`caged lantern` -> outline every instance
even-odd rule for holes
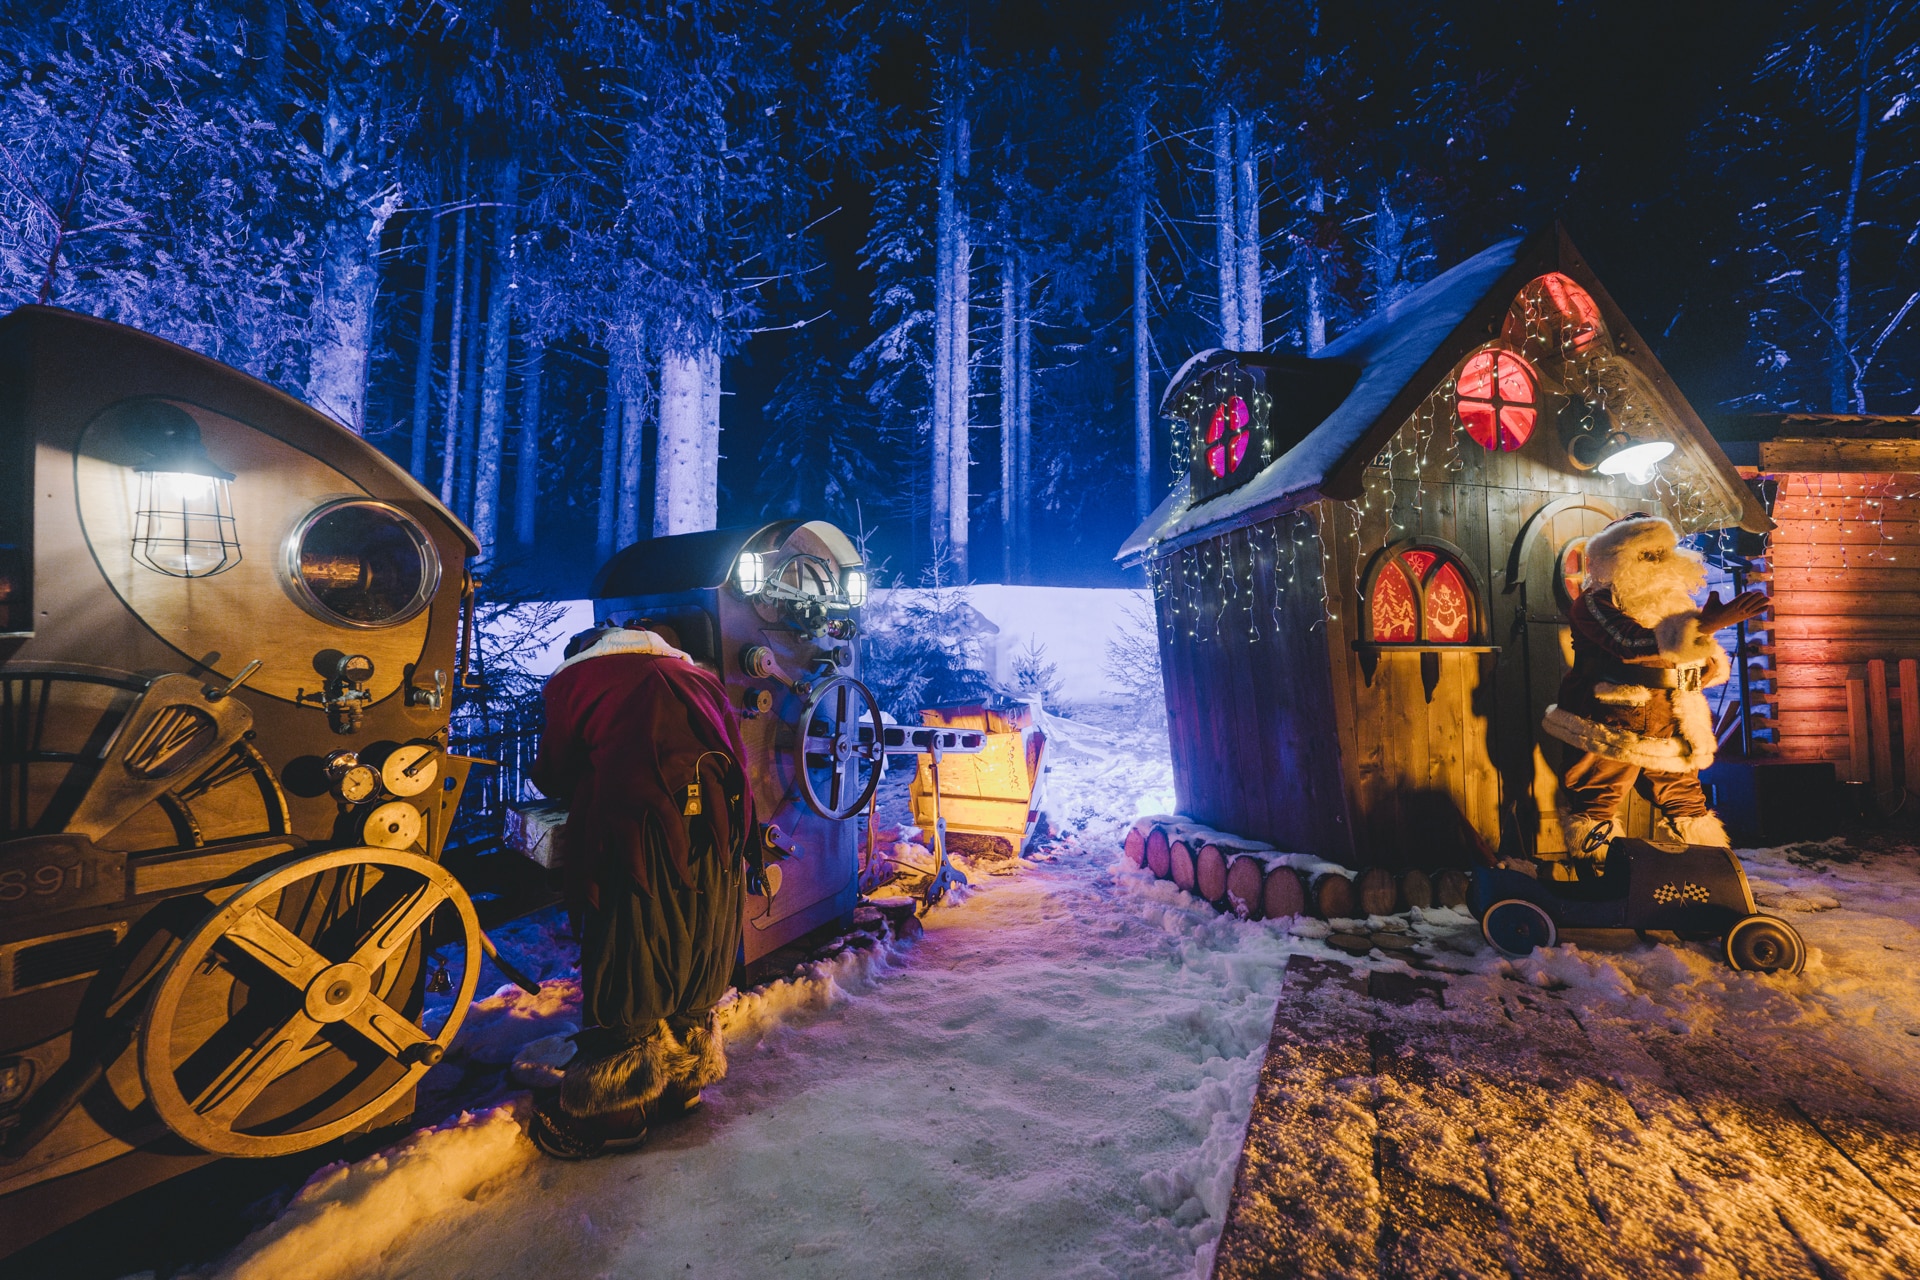
[[[157,399],[140,401],[129,407],[123,430],[128,441],[148,455],[132,468],[137,477],[132,523],[132,559],[150,570],[176,578],[204,578],[218,574],[239,563],[241,556],[229,488],[235,476],[218,465],[208,454],[195,418],[176,405]]]

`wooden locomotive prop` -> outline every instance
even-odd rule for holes
[[[445,749],[471,534],[375,448],[305,405],[239,372],[138,331],[55,309],[26,307],[0,321],[0,999],[0,1246],[17,1247],[99,1205],[219,1155],[260,1156],[297,1151],[410,1113],[414,1087],[455,1036],[478,976],[482,935],[467,893],[438,863],[470,764]],[[449,1005],[426,1012],[424,970],[434,952],[460,975]]]
[[[764,891],[748,895],[743,957],[747,963],[853,912],[858,900],[857,855],[865,814],[885,766],[887,729],[877,699],[857,678],[859,610],[866,600],[867,573],[857,549],[841,530],[826,521],[782,521],[760,526],[664,536],[635,543],[619,551],[601,568],[593,586],[596,622],[656,627],[698,662],[721,676],[741,720],[747,774],[763,829]]]
[[[1539,731],[1568,663],[1567,611],[1581,587],[1584,539],[1634,510],[1665,514],[1685,533],[1734,526],[1761,533],[1771,526],[1765,510],[1559,227],[1490,248],[1422,286],[1313,356],[1215,351],[1198,354],[1176,375],[1163,401],[1189,465],[1174,491],[1119,550],[1121,561],[1146,566],[1154,586],[1179,809],[1193,823],[1354,868],[1461,868],[1501,855],[1557,854],[1560,745]],[[1651,834],[1652,805],[1631,796],[1620,834]]]

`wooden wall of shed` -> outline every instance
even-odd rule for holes
[[[1767,643],[1758,648],[1760,661],[1772,660],[1774,684],[1771,698],[1760,692],[1755,701],[1773,703],[1777,744],[1769,753],[1786,759],[1835,761],[1843,778],[1849,776],[1852,759],[1848,720],[1847,681],[1866,678],[1868,661],[1885,658],[1890,682],[1900,659],[1920,657],[1920,474],[1793,473],[1776,475],[1775,529],[1768,542],[1768,586],[1774,599]],[[1900,715],[1889,715],[1893,759],[1901,760]]]
[[[1352,850],[1326,650],[1327,627],[1321,623],[1320,558],[1308,515],[1276,519],[1189,550],[1166,566],[1165,593],[1159,601],[1160,643],[1177,795],[1182,813],[1218,829],[1267,841],[1278,847],[1346,861]],[[1252,589],[1225,586],[1228,555],[1238,581]]]

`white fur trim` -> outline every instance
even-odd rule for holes
[[[1657,773],[1681,773],[1701,770],[1712,763],[1714,745],[1711,733],[1711,713],[1703,696],[1696,692],[1671,691],[1680,732],[1670,738],[1657,738],[1587,719],[1552,704],[1543,717],[1542,728],[1553,737],[1588,752]]]
[[[659,634],[645,630],[616,628],[609,631],[587,649],[566,660],[556,669],[555,674],[573,665],[591,659],[608,656],[627,655],[674,657],[692,663],[691,655],[670,645]]]
[[[1613,581],[1623,560],[1647,550],[1670,551],[1677,546],[1677,534],[1669,522],[1659,516],[1614,521],[1589,539],[1585,548],[1587,585],[1605,585]]]
[[[1701,815],[1679,818],[1673,824],[1677,832],[1687,844],[1725,848],[1731,847],[1730,837],[1716,814],[1709,812]]]
[[[645,1040],[595,1062],[568,1066],[560,1088],[560,1105],[567,1114],[584,1117],[607,1114],[656,1101],[670,1084],[688,1085],[697,1089],[720,1079],[726,1072],[724,1042],[711,1020],[706,1027],[691,1030],[684,1045],[663,1020]]]
[[[1596,681],[1593,692],[1595,700],[1609,705],[1640,706],[1650,701],[1654,690],[1645,686]]]

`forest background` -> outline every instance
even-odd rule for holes
[[[1206,346],[1312,351],[1464,256],[1558,217],[1702,411],[1920,412],[1920,17],[1912,0],[1812,4],[1411,2],[830,4],[815,0],[440,2],[436,0],[10,0],[0,11],[0,309],[41,300],[137,325],[249,370],[363,432],[473,525],[496,593],[577,597],[606,553],[639,537],[790,515],[827,517],[857,532],[892,579],[1121,583],[1112,548],[1169,486],[1170,434],[1153,409],[1171,371]]]

